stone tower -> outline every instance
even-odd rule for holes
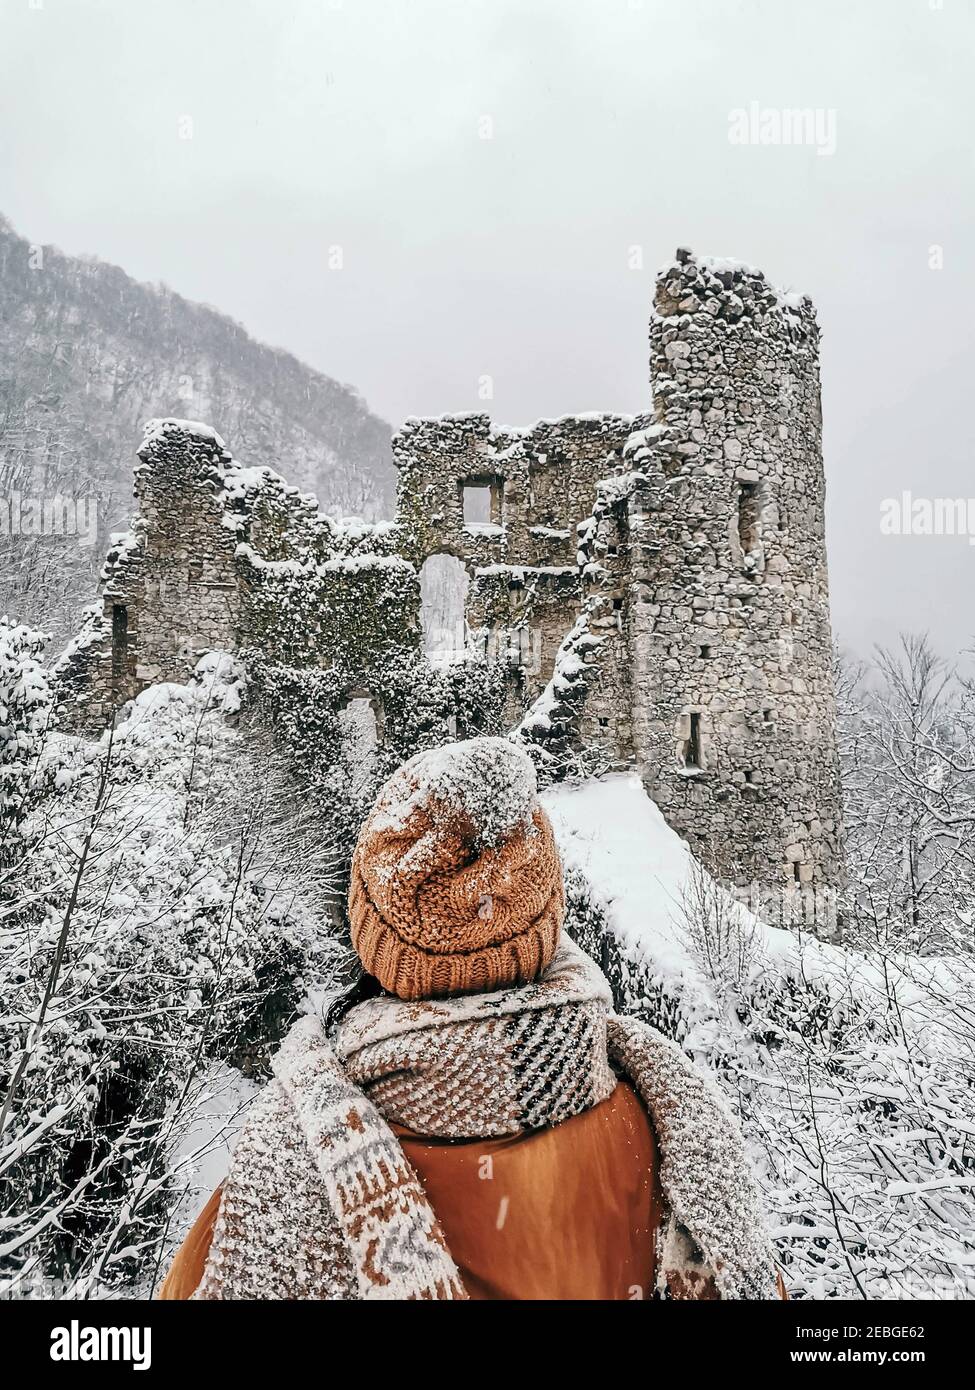
[[[843,861],[825,539],[818,330],[811,301],[778,293],[758,271],[734,263],[702,260],[682,251],[658,277],[650,330],[651,374],[657,429],[630,443],[630,457],[642,475],[630,496],[624,525],[629,576],[628,643],[632,679],[634,751],[649,791],[673,826],[738,879],[801,893],[807,901],[842,882]]]

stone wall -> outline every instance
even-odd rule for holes
[[[598,480],[622,469],[624,447],[632,431],[650,419],[595,414],[541,421],[524,430],[501,430],[485,415],[445,416],[430,420],[409,420],[393,439],[393,451],[399,474],[397,521],[402,551],[420,567],[430,556],[447,553],[463,561],[471,578],[467,601],[467,617],[474,649],[503,660],[509,672],[506,718],[516,724],[552,675],[556,653],[582,605],[586,581],[579,562],[579,527],[591,513]],[[483,520],[465,520],[464,487],[488,489],[491,513]]]
[[[232,647],[239,631],[241,590],[235,563],[235,537],[223,524],[222,471],[232,461],[219,436],[205,426],[159,420],[148,425],[134,473],[138,517],[131,532],[114,538],[103,568],[100,602],[89,614],[79,640],[70,646],[59,670],[66,699],[80,702],[86,722],[97,724],[147,686],[164,680],[184,680],[204,651]]]

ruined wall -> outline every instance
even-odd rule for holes
[[[62,663],[62,682],[83,703],[85,719],[92,723],[149,685],[162,680],[186,680],[204,650],[255,648],[267,662],[319,667],[341,672],[345,684],[358,686],[399,651],[417,651],[419,591],[415,566],[395,552],[393,524],[340,524],[319,513],[315,500],[299,492],[268,467],[241,467],[212,430],[193,421],[150,421],[140,450],[134,481],[139,512],[131,532],[119,538],[105,561],[101,611],[93,614],[87,630]]]
[[[115,709],[149,685],[166,680],[184,680],[205,650],[233,647],[239,624],[241,592],[234,559],[235,537],[223,524],[222,468],[232,460],[218,435],[206,426],[154,420],[147,428],[134,473],[138,515],[133,531],[114,538],[103,567],[101,600],[90,613],[79,640],[69,648],[59,670],[65,699],[81,702],[86,723],[105,723]]]
[[[392,440],[399,476],[397,520],[402,551],[420,567],[430,556],[447,553],[464,562],[471,580],[466,603],[472,649],[502,660],[508,669],[505,716],[509,725],[516,723],[550,678],[558,649],[581,607],[586,583],[579,564],[579,526],[591,513],[598,480],[621,469],[624,444],[634,427],[650,419],[595,414],[541,421],[524,430],[501,430],[485,415],[446,416],[430,420],[409,420]],[[464,493],[469,486],[490,491],[490,510],[485,520],[465,520]]]
[[[349,774],[341,734],[351,705],[369,704],[378,738],[369,781],[361,779],[359,789],[365,797],[372,782],[421,747],[477,731],[500,733],[504,700],[498,673],[475,655],[460,668],[438,672],[425,660],[420,643],[420,584],[416,566],[400,552],[402,536],[394,522],[337,521],[319,513],[315,499],[299,492],[270,467],[242,467],[210,428],[186,420],[150,421],[140,450],[135,482],[139,511],[131,532],[118,538],[105,564],[103,595],[57,667],[62,717],[68,725],[97,728],[138,691],[161,680],[186,681],[203,651],[215,649],[243,652],[281,731],[311,749],[311,760],[336,771],[336,797],[348,791]]]
[[[815,894],[842,882],[843,865],[826,567],[817,326],[810,301],[778,293],[758,271],[681,254],[658,278],[650,332],[653,414],[568,417],[506,432],[481,414],[408,421],[392,441],[399,477],[396,521],[371,525],[331,520],[272,469],[237,464],[211,429],[183,421],[152,421],[139,454],[136,525],[108,555],[102,601],[62,664],[62,689],[91,724],[155,680],[186,679],[203,649],[248,651],[263,670],[281,723],[336,772],[336,795],[343,794],[341,715],[351,700],[368,703],[381,739],[375,774],[419,748],[480,731],[517,730],[552,767],[635,766],[667,819],[708,862],[734,879],[800,892],[813,900],[813,928],[830,933]],[[422,566],[438,554],[456,557],[469,576],[459,662],[440,669],[424,655],[421,607]]]

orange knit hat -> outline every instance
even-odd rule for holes
[[[534,767],[529,757],[506,738],[480,737],[418,754],[389,778],[361,830],[353,858],[349,901],[352,941],[364,966],[387,990],[406,1000],[502,988],[535,978],[554,956],[564,915],[565,897],[561,865],[549,820],[538,801]]]

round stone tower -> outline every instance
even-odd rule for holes
[[[649,441],[652,485],[635,491],[630,522],[631,594],[635,750],[648,790],[677,829],[727,877],[773,890],[821,934],[829,936],[835,924],[835,892],[844,877],[825,537],[818,329],[810,300],[775,290],[759,271],[733,262],[698,259],[680,250],[658,277],[650,333],[654,410],[668,451]]]

